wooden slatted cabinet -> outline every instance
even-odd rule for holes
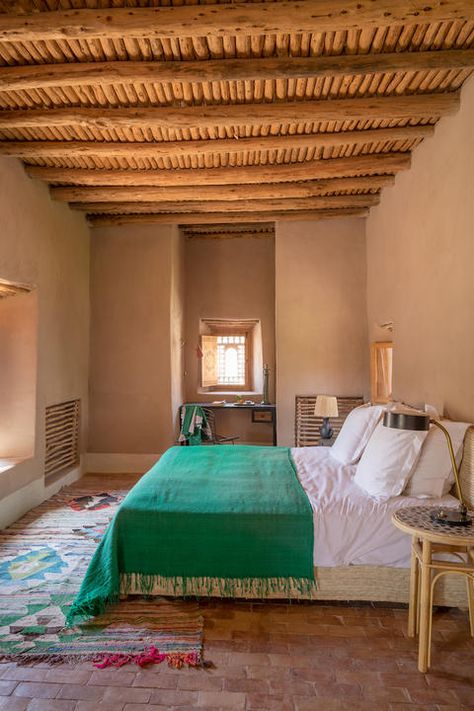
[[[50,479],[75,467],[80,461],[79,443],[80,433],[80,400],[76,399],[46,407],[45,424],[45,480]]]

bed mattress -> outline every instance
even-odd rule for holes
[[[296,466],[298,476],[312,506],[314,523],[314,567],[332,567],[354,565],[367,565],[410,568],[410,537],[391,524],[391,515],[397,508],[425,504],[432,506],[456,503],[456,499],[450,495],[436,499],[422,500],[413,497],[401,496],[382,502],[369,497],[353,482],[356,466],[342,465],[331,457],[329,447],[292,448],[291,453]]]

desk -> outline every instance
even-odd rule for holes
[[[211,409],[216,411],[219,410],[231,410],[235,411],[240,410],[250,410],[252,422],[259,423],[267,423],[272,425],[272,443],[275,447],[277,443],[277,423],[276,404],[256,404],[252,405],[248,404],[239,405],[232,403],[227,403],[222,405],[206,402],[196,402],[194,403],[184,403],[184,405],[194,405]]]
[[[431,520],[430,515],[434,508],[423,506],[400,508],[392,515],[392,522],[396,527],[412,536],[412,546],[408,627],[408,637],[415,637],[419,631],[418,670],[425,673],[430,665],[433,596],[436,582],[443,574],[460,574],[466,577],[471,635],[474,636],[474,525],[466,527],[451,527]],[[433,553],[454,553],[460,561],[446,561],[433,558]]]

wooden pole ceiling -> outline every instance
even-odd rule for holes
[[[259,234],[263,235],[274,236],[275,232],[275,226],[273,222],[249,223],[242,222],[235,225],[227,224],[225,222],[208,225],[183,225],[183,231],[185,235],[190,235],[197,236],[202,235],[206,236],[226,234],[225,235],[237,237],[241,234]]]
[[[96,156],[101,157],[127,157],[132,158],[143,157],[166,158],[185,156],[202,156],[220,153],[224,154],[247,151],[273,151],[304,148],[319,148],[369,144],[373,142],[413,141],[433,135],[434,127],[430,125],[419,125],[379,129],[309,134],[295,134],[249,138],[213,139],[153,142],[79,141],[0,141],[0,154],[25,158],[63,158]]]
[[[190,224],[203,224],[222,223],[225,218],[225,223],[238,223],[251,220],[255,222],[309,220],[331,219],[335,217],[366,217],[369,209],[361,208],[348,209],[275,211],[249,213],[236,213],[232,212],[222,213],[169,213],[137,215],[89,215],[88,220],[91,225],[96,227],[103,226],[109,226],[136,223],[148,224],[152,223],[177,224],[183,225]]]
[[[186,82],[259,81],[266,80],[329,77],[343,75],[447,69],[460,69],[474,66],[474,49],[464,50],[428,51],[405,54],[396,53],[378,54],[280,58],[222,59],[205,61],[127,62],[118,61],[93,63],[15,66],[2,68],[0,76],[0,91],[14,91],[54,87],[92,85],[134,84],[138,82]]]
[[[252,3],[238,2],[220,5],[184,5],[173,7],[145,8],[84,9],[20,15],[5,15],[0,26],[0,42],[27,42],[94,39],[120,39],[126,36],[136,38],[169,39],[184,37],[224,37],[242,34],[251,36],[270,34],[343,31],[430,22],[473,19],[474,13],[472,0],[392,0],[296,0],[282,0],[274,3]]]
[[[56,168],[28,166],[27,171],[30,176],[55,184],[61,184],[99,186],[159,186],[218,185],[289,182],[320,179],[322,178],[391,173],[409,168],[411,159],[410,153],[388,153],[327,160],[319,160],[283,165],[257,166],[204,169],[166,170],[100,170]]]
[[[198,226],[232,224],[268,225],[276,220],[315,220],[349,216],[365,217],[398,172],[410,168],[411,154],[418,144],[433,135],[437,121],[458,111],[462,84],[474,69],[474,0],[277,0],[273,2],[230,2],[194,5],[193,0],[173,0],[161,7],[140,7],[141,0],[127,0],[127,7],[94,8],[100,0],[74,0],[74,9],[64,9],[67,0],[21,0],[21,13],[12,2],[0,19],[0,155],[22,159],[28,175],[49,184],[52,197],[84,212],[93,225],[158,222]]]
[[[301,123],[321,121],[388,119],[425,119],[430,116],[439,117],[455,113],[459,106],[459,92],[428,94],[334,100],[250,104],[183,106],[164,106],[149,108],[88,108],[5,110],[0,112],[0,129],[69,127],[77,125],[83,128],[101,129],[153,127],[164,129],[199,129],[211,127],[231,127],[250,124],[269,125],[277,123]]]
[[[50,192],[53,199],[73,203],[124,203],[128,201],[141,202],[164,202],[172,200],[181,201],[198,199],[202,201],[222,200],[235,201],[249,198],[249,189],[246,184],[236,185],[221,185],[214,186],[188,184],[176,186],[112,187],[86,187],[80,186],[52,187]],[[310,198],[335,193],[346,193],[358,191],[371,193],[394,183],[394,175],[375,175],[362,177],[334,178],[300,182],[289,182],[258,184],[252,184],[251,197],[257,199]]]
[[[114,214],[178,212],[244,212],[258,212],[266,210],[308,210],[370,207],[379,203],[380,195],[345,195],[341,196],[332,196],[305,198],[256,199],[249,198],[233,201],[223,201],[219,200],[207,201],[198,200],[165,202],[79,203],[71,203],[71,207],[90,213]]]
[[[199,240],[234,239],[243,237],[253,239],[273,240],[275,236],[275,224],[272,222],[249,223],[242,222],[234,224],[220,223],[209,225],[198,225],[194,224],[186,225],[181,225],[182,232],[187,239]]]

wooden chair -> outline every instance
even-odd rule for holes
[[[211,439],[203,442],[203,444],[213,444],[217,445],[230,443],[235,444],[235,440],[239,440],[239,436],[226,436],[220,435],[216,432],[215,417],[215,413],[213,409],[203,407],[204,412],[212,435]]]

